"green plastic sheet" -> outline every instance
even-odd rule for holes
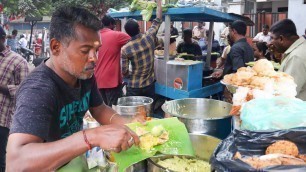
[[[189,135],[185,126],[185,125],[176,118],[167,118],[165,119],[154,120],[147,122],[147,126],[144,126],[146,130],[150,131],[154,126],[161,125],[165,128],[165,130],[169,132],[169,140],[165,143],[161,145],[156,146],[149,152],[143,150],[136,146],[133,146],[129,149],[125,151],[118,153],[114,153],[115,160],[119,168],[119,172],[123,172],[126,168],[136,163],[146,159],[153,156],[158,153],[173,155],[185,155],[194,156],[194,153],[191,141],[190,140]],[[127,124],[134,132],[137,126],[143,126],[142,124],[138,123]]]

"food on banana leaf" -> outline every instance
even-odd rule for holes
[[[144,150],[149,151],[155,146],[160,145],[168,141],[169,139],[169,134],[164,128],[162,125],[157,125],[159,126],[153,127],[151,131],[149,131],[142,127],[137,127],[135,132],[140,138],[140,148]]]

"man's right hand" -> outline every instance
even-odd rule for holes
[[[134,144],[138,145],[139,143],[139,137],[131,130],[126,126],[122,125],[118,125],[110,124],[112,125],[107,125],[92,129],[85,133],[94,133],[91,135],[86,137],[89,137],[89,142],[94,146],[98,146],[104,150],[109,151],[117,152],[117,153],[128,149]]]

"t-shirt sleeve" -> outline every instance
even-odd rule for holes
[[[22,85],[16,95],[16,108],[15,113],[13,117],[13,121],[11,126],[10,133],[24,133],[34,135],[43,139],[47,140],[49,132],[51,120],[52,120],[52,114],[55,114],[54,109],[56,106],[56,99],[55,95],[52,91],[47,85],[43,86],[35,87],[30,87],[26,84]]]
[[[123,32],[118,32],[117,39],[120,46],[123,46],[124,45],[131,39],[129,35]]]
[[[98,89],[97,84],[95,78],[96,77],[92,77],[92,87],[90,97],[89,103],[90,107],[96,107],[102,104],[103,102],[102,96],[101,95]]]
[[[306,67],[304,59],[297,56],[292,56],[288,62],[286,62],[286,67],[284,71],[286,73],[290,75],[294,78],[295,83],[297,84],[297,88],[296,89],[298,94],[302,91],[302,87],[304,86],[306,82],[306,77],[302,74],[305,74],[306,72]]]

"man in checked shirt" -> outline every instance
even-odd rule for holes
[[[159,27],[162,22],[162,15],[161,0],[157,0],[157,18],[153,20],[152,25],[145,34],[140,33],[139,25],[136,20],[130,19],[127,21],[124,27],[126,32],[132,39],[124,46],[123,46],[121,55],[122,61],[122,75],[129,78],[127,89],[127,96],[145,96],[153,98],[155,94],[155,87],[154,83],[155,79],[154,72],[154,54],[156,34],[157,34]],[[129,74],[129,63],[131,62],[132,70]]]
[[[11,50],[5,46],[5,42],[6,34],[3,28],[0,25],[0,171],[5,171],[5,158],[7,141],[12,117],[14,111],[15,101],[14,102],[15,97],[15,93],[16,89],[21,82],[29,73],[29,69],[26,60],[16,53]]]

